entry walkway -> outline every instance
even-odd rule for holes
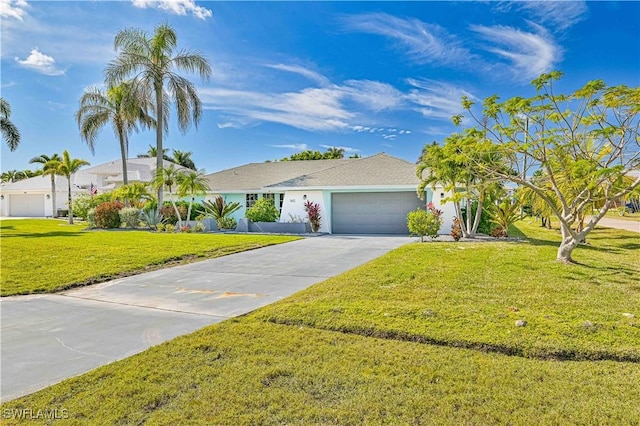
[[[356,267],[413,240],[405,237],[367,236],[343,236],[331,235],[306,239],[129,277],[55,294],[7,297],[0,300],[1,316],[1,357],[0,400],[5,401],[28,394],[67,378],[86,372],[99,366],[127,357],[170,339],[251,311],[281,299],[321,281]]]

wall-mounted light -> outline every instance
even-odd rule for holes
[[[445,193],[441,192],[443,193],[440,193],[440,198],[444,198],[445,197]]]
[[[47,194],[46,197],[46,199],[50,199],[51,198],[50,194]]]
[[[307,199],[307,195],[305,195],[307,194],[303,195],[303,200],[306,200]]]
[[[0,199],[4,200],[5,196],[4,198],[4,195],[0,195]]]

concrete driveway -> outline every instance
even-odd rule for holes
[[[342,236],[333,235],[305,239],[168,269],[160,270],[55,294],[7,297],[0,299],[1,333],[0,400],[5,401],[19,397],[108,363],[130,356],[165,341],[269,304],[326,279],[351,269],[413,240],[407,237],[367,236]]]
[[[605,217],[599,221],[597,226],[607,227],[612,228],[626,230],[634,232],[640,233],[640,222],[626,219],[619,219],[611,217]]]

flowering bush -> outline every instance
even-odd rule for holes
[[[309,200],[305,202],[304,207],[305,212],[307,212],[308,218],[313,232],[318,232],[321,225],[320,207],[318,203],[314,203]]]
[[[180,232],[189,233],[193,232],[192,231],[191,227],[189,225],[185,225],[180,228]]]
[[[432,238],[437,238],[441,226],[443,222],[442,215],[442,211],[438,209],[430,202],[427,206],[427,210],[417,209],[408,213],[407,218],[407,225],[411,235],[415,235],[420,237],[420,242],[424,241],[424,236],[428,236]]]
[[[110,202],[105,202],[101,204],[96,207],[95,216],[96,226],[100,228],[119,228],[121,223],[119,211],[125,207],[121,202],[114,201]]]

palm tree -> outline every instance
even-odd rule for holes
[[[14,151],[18,146],[20,142],[20,134],[16,126],[10,121],[11,109],[10,104],[5,99],[0,97],[0,120],[2,137],[6,140],[7,145],[11,151]]]
[[[149,145],[149,149],[146,154],[139,155],[139,157],[156,158],[157,156],[157,148],[151,145]],[[172,161],[171,157],[168,156],[167,153],[170,150],[167,148],[163,148],[162,151],[162,156],[163,160]]]
[[[344,152],[345,152],[344,148],[333,147],[329,147],[323,156],[326,159],[340,159],[344,158]]]
[[[154,178],[150,184],[157,190],[160,195],[166,188],[168,190],[171,203],[178,219],[178,226],[182,228],[182,219],[179,211],[173,198],[173,194],[172,189],[179,184],[180,178],[180,174],[182,173],[182,169],[177,169],[172,164],[169,167],[157,170]],[[163,208],[161,199],[158,200],[158,211]]]
[[[205,175],[204,170],[197,171],[193,170],[183,170],[178,179],[178,195],[181,197],[190,196],[188,211],[187,216],[187,222],[190,218],[195,195],[205,195],[210,189],[209,182]]]
[[[188,169],[197,170],[196,166],[191,158],[193,152],[189,152],[177,150],[173,149],[173,158],[169,160]]]
[[[110,122],[119,141],[121,153],[124,185],[128,184],[127,162],[128,154],[128,137],[132,131],[138,131],[137,123],[139,122],[146,127],[153,127],[155,123],[146,112],[153,106],[142,96],[138,96],[139,92],[134,91],[131,82],[124,82],[109,89],[105,92],[96,87],[90,87],[86,89],[80,101],[80,107],[76,114],[76,118],[82,138],[88,145],[92,153],[94,153],[94,146],[99,132],[103,126]]]
[[[5,183],[12,183],[26,178],[26,176],[23,171],[19,171],[14,169],[13,170],[9,170],[2,173],[1,178],[2,182]]]
[[[57,174],[66,177],[68,182],[68,212],[69,224],[73,224],[72,198],[71,191],[71,175],[77,172],[81,167],[85,165],[91,164],[85,160],[81,159],[71,158],[69,153],[66,149],[63,153],[62,161],[60,163],[57,169]]]
[[[55,178],[58,169],[61,163],[61,158],[56,152],[50,157],[44,154],[33,158],[29,161],[31,164],[35,163],[42,164],[42,175],[50,175],[51,181],[51,189],[52,193],[51,197],[52,203],[52,216],[57,217],[56,201],[56,197]]]
[[[156,127],[157,171],[161,173],[163,168],[162,147],[164,130],[168,130],[168,120],[170,101],[175,102],[178,118],[179,129],[185,134],[192,122],[197,126],[202,114],[202,106],[194,85],[187,79],[178,75],[176,71],[197,72],[203,80],[207,80],[212,72],[208,62],[200,53],[188,51],[179,51],[174,54],[177,44],[177,36],[175,31],[167,22],[155,28],[153,37],[139,29],[124,29],[115,36],[114,45],[119,57],[109,63],[105,71],[107,85],[112,86],[133,76],[135,82],[150,100],[155,101]],[[158,204],[162,205],[162,188],[158,188]]]

